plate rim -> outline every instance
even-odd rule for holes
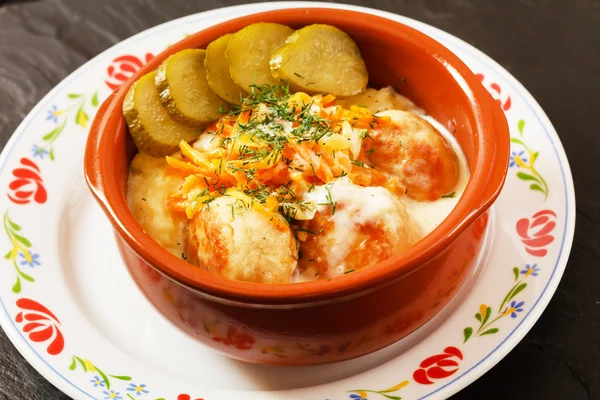
[[[534,304],[504,339],[476,364],[419,399],[424,399],[437,394],[445,398],[458,392],[482,376],[512,351],[538,320],[547,307],[563,276],[573,244],[575,221],[576,200],[572,173],[562,142],[550,120],[539,104],[527,89],[511,74],[497,62],[475,47],[461,39],[432,25],[402,15],[367,7],[335,3],[297,1],[287,2],[279,1],[239,5],[214,9],[192,14],[162,23],[133,35],[117,43],[95,56],[72,72],[40,99],[14,131],[0,154],[0,174],[2,174],[12,151],[26,131],[26,128],[52,98],[66,86],[89,69],[97,66],[101,60],[118,48],[124,47],[143,36],[151,35],[157,32],[202,16],[204,20],[210,21],[211,17],[227,11],[247,10],[249,14],[262,7],[272,9],[309,7],[322,8],[338,8],[366,12],[394,20],[399,19],[411,21],[418,30],[429,30],[469,50],[505,79],[530,108],[549,138],[556,155],[561,162],[562,177],[566,207],[564,234],[552,273]],[[15,326],[0,296],[0,304],[4,312],[0,312],[0,325],[14,346],[30,365],[49,382],[62,392],[72,397],[83,395],[87,398],[92,397],[64,376],[38,354],[31,344]]]

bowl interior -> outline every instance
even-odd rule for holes
[[[112,95],[95,119],[100,137],[94,145],[96,154],[86,151],[86,175],[91,186],[117,230],[137,253],[165,274],[201,292],[237,300],[272,303],[307,301],[355,292],[398,277],[438,254],[487,208],[498,194],[503,183],[508,161],[508,131],[505,120],[498,107],[473,74],[454,54],[429,37],[405,25],[372,15],[351,11],[332,9],[287,9],[267,12],[234,19],[198,32],[171,46],[148,63]],[[357,43],[368,68],[370,85],[377,87],[391,85],[420,106],[455,135],[465,154],[471,171],[471,180],[457,206],[444,222],[407,252],[365,270],[331,280],[289,285],[270,285],[231,281],[210,274],[190,265],[167,252],[143,232],[128,209],[125,194],[128,165],[136,150],[129,136],[121,111],[124,96],[133,82],[143,75],[157,68],[169,55],[186,48],[204,48],[213,40],[224,34],[234,32],[249,24],[260,21],[281,23],[296,28],[316,23],[335,25],[350,35]],[[494,172],[483,166],[498,165]]]

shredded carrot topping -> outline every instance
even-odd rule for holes
[[[366,107],[353,106],[348,110],[335,104],[335,97],[329,94],[312,96],[301,92],[290,94],[287,86],[255,86],[250,96],[245,99],[241,106],[234,108],[215,122],[207,126],[203,135],[193,147],[182,140],[179,147],[181,155],[167,156],[166,161],[170,167],[186,177],[182,186],[168,197],[167,206],[174,211],[185,212],[188,218],[193,218],[198,211],[210,206],[210,202],[219,196],[228,195],[242,202],[249,208],[265,214],[281,212],[288,223],[297,211],[303,207],[303,196],[317,186],[328,183],[341,176],[347,176],[354,183],[363,186],[384,186],[394,190],[398,183],[375,169],[370,163],[368,157],[373,151],[370,147],[369,131],[391,122],[389,117],[374,116]]]

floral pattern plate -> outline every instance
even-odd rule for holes
[[[4,231],[0,235],[0,295],[0,324],[24,357],[53,384],[75,399],[155,400],[294,399],[346,399],[357,400],[446,398],[477,379],[507,354],[536,322],[555,291],[565,267],[573,239],[575,207],[573,183],[568,163],[556,132],[536,101],[507,71],[473,47],[438,29],[397,15],[356,7],[312,2],[256,4],[215,10],[172,21],[141,33],[117,45],[88,62],[52,90],[24,120],[3,151],[0,162],[0,205]],[[87,130],[100,102],[153,55],[186,35],[232,17],[276,8],[301,6],[346,8],[368,12],[411,25],[445,44],[467,63],[504,109],[511,129],[512,155],[506,185],[493,210],[488,234],[489,248],[476,274],[439,316],[409,337],[388,348],[356,360],[325,366],[288,368],[251,365],[224,358],[181,333],[154,310],[132,282],[118,254],[110,226],[87,189],[81,170]],[[226,337],[214,339],[237,345]]]

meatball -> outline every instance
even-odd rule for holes
[[[401,201],[384,187],[363,187],[353,184],[348,178],[340,178],[333,183],[318,187],[308,194],[308,198],[316,205],[316,213],[311,220],[303,221],[299,237],[300,250],[302,255],[299,261],[299,274],[302,280],[331,278],[356,270],[364,269],[410,248],[419,238],[419,233]]]
[[[257,282],[274,284],[289,283],[297,265],[297,247],[295,238],[289,227],[279,214],[267,214],[256,211],[238,199],[225,195],[215,199],[191,219],[188,226],[188,239],[187,256],[189,261],[214,274],[230,279],[251,282]]]
[[[418,201],[435,200],[446,194],[450,193],[457,183],[459,175],[458,158],[454,151],[437,130],[428,122],[412,112],[398,111],[388,111],[378,114],[389,116],[392,120],[392,124],[382,125],[368,133],[373,140],[371,144],[373,151],[369,158],[372,164],[378,169],[398,177],[405,188],[408,196]]]

